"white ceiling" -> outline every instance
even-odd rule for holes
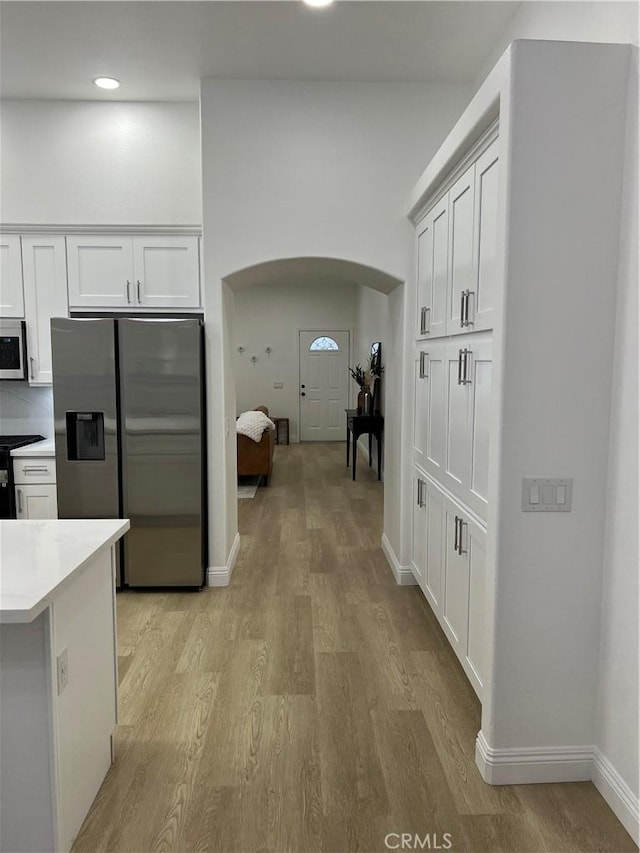
[[[241,0],[198,2],[57,2],[0,2],[1,91],[4,98],[33,98],[133,100],[197,100],[201,77],[311,80],[472,82],[515,11],[519,2],[428,2],[424,0],[340,0],[327,10],[312,10],[297,0]],[[90,81],[101,73],[121,78],[123,86],[114,93],[100,93]]]

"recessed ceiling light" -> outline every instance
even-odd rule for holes
[[[304,0],[305,4],[312,7],[317,8],[327,7],[332,4],[335,0]]]
[[[111,77],[105,77],[101,76],[93,79],[94,84],[100,88],[111,90],[116,89],[121,85],[120,81],[118,79]]]

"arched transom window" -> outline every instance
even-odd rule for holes
[[[339,351],[340,348],[337,342],[332,338],[328,336],[319,336],[311,344],[308,350],[312,352],[325,351]]]

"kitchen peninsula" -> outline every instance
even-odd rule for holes
[[[116,723],[117,697],[117,664],[115,622],[115,566],[117,541],[129,528],[129,521],[121,519],[0,521],[0,786],[3,794],[0,809],[0,849],[15,851],[68,851],[111,764],[111,736]]]

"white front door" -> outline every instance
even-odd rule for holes
[[[300,441],[345,441],[346,418],[345,411],[348,405],[350,331],[325,330],[321,331],[299,331],[300,396]]]

